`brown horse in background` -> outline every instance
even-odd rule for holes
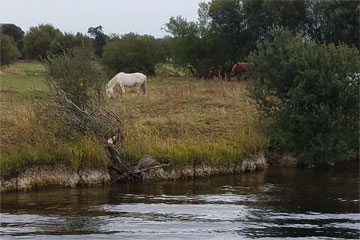
[[[247,62],[238,62],[233,65],[232,70],[230,74],[230,77],[239,76],[237,77],[241,76],[241,74],[250,70],[251,68],[251,64]]]
[[[221,68],[217,67],[215,69],[214,67],[211,71],[210,69],[210,72],[208,76],[209,79],[211,79],[215,77],[219,79],[222,79],[223,77],[223,73]]]

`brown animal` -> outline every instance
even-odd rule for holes
[[[250,70],[251,66],[251,64],[247,62],[238,62],[233,65],[231,73],[230,72],[230,77],[239,76],[241,76],[241,74]]]
[[[220,79],[221,77],[222,79],[222,69],[218,67],[214,68],[210,71],[210,72],[208,76],[208,78],[212,79],[213,78],[215,77]]]

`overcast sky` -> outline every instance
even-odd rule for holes
[[[0,23],[12,23],[22,28],[24,32],[28,31],[31,26],[36,26],[43,23],[49,23],[63,32],[78,33],[76,32],[87,33],[87,28],[102,25],[105,33],[125,34],[131,32],[142,34],[149,34],[156,37],[163,37],[166,33],[161,28],[168,22],[170,17],[181,15],[191,21],[197,20],[197,15],[198,3],[207,0],[0,0]]]

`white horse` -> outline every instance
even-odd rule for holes
[[[145,95],[146,91],[147,79],[146,75],[145,75],[141,73],[127,73],[121,72],[117,74],[108,82],[108,83],[106,87],[106,92],[109,98],[113,97],[114,89],[115,85],[119,85],[121,92],[120,92],[122,96],[125,92],[125,87],[137,87],[137,94],[139,94],[141,90]]]

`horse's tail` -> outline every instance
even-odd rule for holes
[[[145,76],[145,79],[140,88],[141,88],[142,91],[145,96],[147,85],[147,79]]]

